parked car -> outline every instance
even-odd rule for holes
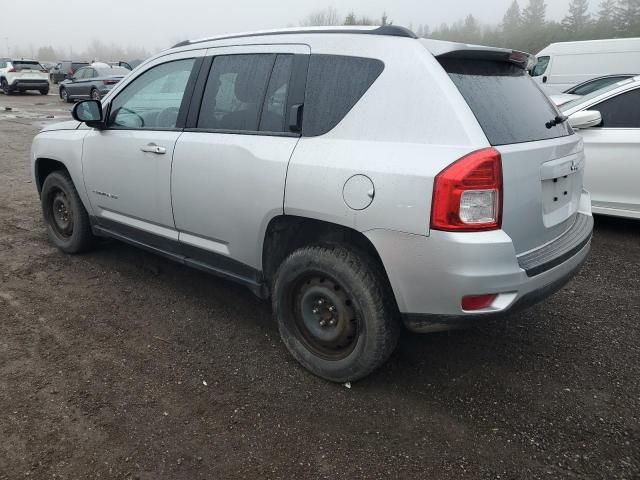
[[[607,75],[589,80],[567,90],[561,94],[550,96],[555,105],[560,107],[583,96],[591,93],[613,84],[617,83],[623,80],[637,76],[637,74],[621,74],[619,75]]]
[[[45,68],[36,61],[32,60],[4,58],[0,60],[0,88],[6,96],[15,92],[24,92],[30,90],[35,90],[44,95],[49,94],[49,86],[48,77]]]
[[[559,107],[577,99],[581,98],[581,96],[572,94],[562,93],[563,94],[551,95],[549,97],[554,104]]]
[[[38,62],[40,63],[48,73],[54,68],[55,68],[57,64],[55,62],[43,61]]]
[[[574,276],[589,253],[593,222],[589,195],[583,189],[584,158],[581,140],[525,71],[529,56],[510,50],[420,39],[400,26],[295,30],[253,33],[245,44],[243,35],[181,43],[143,63],[99,102],[87,100],[73,106],[74,121],[48,127],[33,139],[32,167],[50,240],[64,252],[75,253],[90,249],[96,235],[115,238],[247,286],[261,298],[270,298],[283,341],[293,356],[314,374],[338,383],[363,378],[383,363],[395,348],[401,324],[417,332],[441,331],[516,310],[547,297]]]
[[[70,78],[65,80],[60,83],[59,92],[60,97],[63,101],[71,103],[76,100],[90,98],[95,100],[99,100],[105,95],[123,78],[131,72],[123,67],[114,67],[104,64],[99,65],[95,64],[91,66],[81,68]]]
[[[583,138],[588,162],[585,178],[585,185],[592,195],[593,211],[600,214],[640,219],[640,75],[606,87],[568,104],[563,107],[563,112]]]
[[[50,80],[52,84],[57,84],[64,80],[73,76],[78,69],[90,65],[86,62],[62,61],[53,68],[50,73]]]
[[[531,69],[531,74],[547,93],[551,95],[563,92],[583,82],[605,75],[627,74],[631,66],[640,65],[640,38],[624,38],[620,39],[610,39],[555,43],[550,45],[537,54],[537,65]]]
[[[116,62],[108,62],[108,65],[115,67],[122,67],[128,70],[132,70],[133,69],[131,65],[127,62],[123,61],[118,61]]]

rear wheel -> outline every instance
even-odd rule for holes
[[[341,246],[314,246],[299,249],[286,259],[277,272],[273,290],[273,306],[282,339],[290,352],[299,362],[313,373],[325,379],[336,382],[357,380],[366,376],[383,364],[395,349],[400,329],[396,309],[379,268],[369,257]]]
[[[0,82],[0,87],[5,95],[10,95],[12,92],[6,79],[2,79]]]
[[[94,100],[99,101],[101,100],[101,96],[100,92],[96,89],[95,88],[91,90],[90,94],[90,98]]]
[[[66,172],[56,171],[46,177],[41,194],[41,204],[49,238],[56,247],[67,253],[78,253],[88,250],[93,246],[95,238],[92,233],[88,214],[82,203],[71,179]]]
[[[43,95],[48,95],[49,93],[49,89],[47,88],[45,89],[43,89],[39,90],[42,96]]]

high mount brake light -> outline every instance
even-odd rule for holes
[[[488,148],[471,153],[463,157],[443,170],[436,178],[434,182],[433,197],[431,213],[431,228],[436,230],[462,232],[495,230],[501,228],[502,201],[503,193],[501,154],[493,148]]]

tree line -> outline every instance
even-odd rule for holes
[[[591,13],[590,0],[571,0],[567,13],[561,21],[550,20],[547,16],[547,3],[543,0],[514,0],[502,17],[502,21],[496,25],[482,25],[471,13],[465,18],[450,24],[444,23],[438,26],[430,26],[426,24],[408,25],[420,37],[512,48],[532,53],[536,53],[551,43],[558,42],[609,38],[640,37],[640,0],[600,0],[594,13]],[[333,8],[327,8],[311,14],[300,23],[304,26],[315,25],[382,25],[392,23],[385,13],[377,20],[351,12],[343,17]]]

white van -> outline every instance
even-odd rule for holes
[[[537,54],[538,64],[530,70],[532,76],[543,88],[547,94],[559,94],[580,83],[600,76],[612,74],[635,73],[640,72],[640,38],[627,38],[625,39],[612,39],[557,43],[550,45]]]

